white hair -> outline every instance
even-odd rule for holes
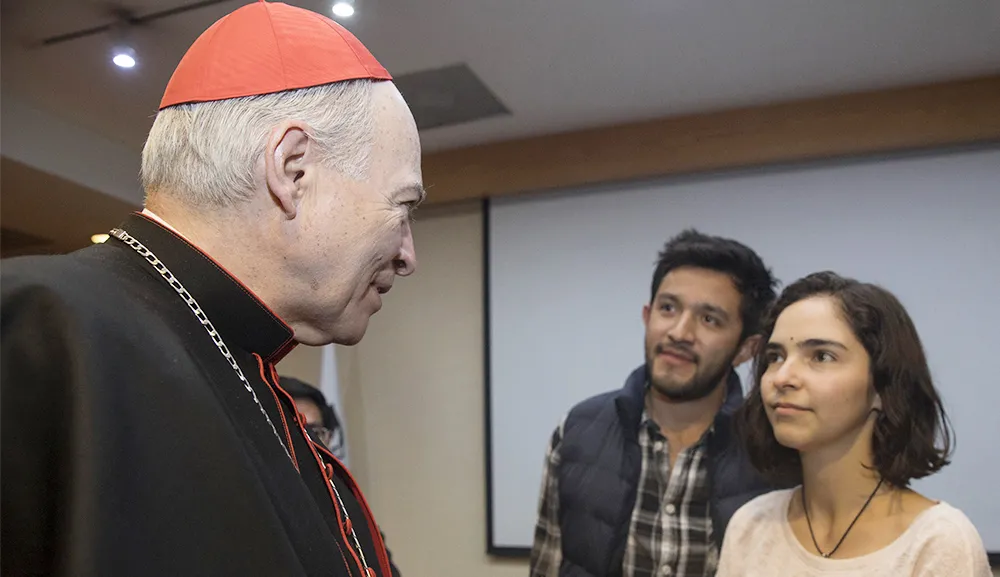
[[[371,80],[354,80],[271,94],[173,106],[158,112],[142,152],[141,178],[147,199],[158,194],[170,195],[186,203],[205,208],[231,206],[248,201],[258,186],[255,168],[266,146],[270,131],[280,122],[291,119],[303,122],[319,150],[322,162],[351,178],[361,180],[366,177],[374,138],[374,121]]]

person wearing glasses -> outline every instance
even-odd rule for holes
[[[279,376],[280,386],[293,398],[297,410],[305,417],[307,430],[321,443],[325,446],[339,459],[345,460],[343,431],[334,407],[327,402],[325,396],[318,388],[293,377]]]
[[[297,411],[302,414],[306,423],[306,428],[316,441],[327,447],[332,454],[342,461],[345,457],[345,445],[344,432],[334,406],[328,402],[320,389],[296,378],[285,376],[279,376],[280,387],[293,399]],[[392,558],[392,554],[387,546],[387,550],[392,577],[400,577],[400,573]],[[384,531],[380,531],[384,542],[385,540]]]

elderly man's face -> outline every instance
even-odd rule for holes
[[[411,228],[411,212],[424,198],[419,137],[412,115],[395,86],[387,81],[374,85],[375,134],[367,180],[359,181],[348,178],[329,168],[320,168],[309,185],[315,194],[306,194],[303,200],[303,215],[308,221],[308,236],[300,239],[298,267],[310,281],[302,305],[308,330],[296,330],[297,339],[306,344],[324,344],[330,341],[348,345],[357,343],[365,333],[370,317],[381,308],[383,295],[393,284],[396,275],[407,276],[414,272],[417,264]]]

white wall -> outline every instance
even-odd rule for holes
[[[314,386],[318,386],[321,372],[322,348],[298,345],[275,366],[279,375],[296,378]]]
[[[486,541],[483,406],[482,240],[481,213],[477,206],[442,212],[423,208],[414,227],[419,268],[413,277],[398,279],[359,346],[338,349],[353,471],[357,476],[387,537],[387,544],[405,577],[524,577],[527,573],[526,561],[489,560],[485,552]]]

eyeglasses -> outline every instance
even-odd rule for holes
[[[320,424],[307,424],[306,428],[310,435],[318,442],[328,448],[333,454],[339,458],[343,458],[343,437],[339,428],[332,430],[327,428]]]
[[[310,433],[314,436],[316,440],[326,446],[329,446],[334,436],[335,432],[327,428],[320,424],[308,424],[306,427]]]

